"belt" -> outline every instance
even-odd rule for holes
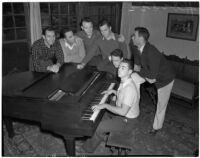
[[[137,119],[138,117],[134,118],[124,118],[123,121],[127,123],[129,121]]]
[[[124,118],[126,119],[123,119],[124,122],[128,122],[128,119]]]

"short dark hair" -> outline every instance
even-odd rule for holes
[[[60,37],[63,38],[65,37],[65,33],[68,32],[72,31],[73,33],[73,29],[70,27],[65,27],[67,28],[63,28],[60,33]]]
[[[144,27],[137,27],[136,26],[135,31],[138,31],[139,36],[141,36],[146,40],[144,41],[148,41],[149,37],[150,37],[150,33],[149,33],[148,29],[147,29]]]
[[[133,67],[133,62],[130,60],[128,59],[124,59],[120,62],[123,63],[127,63],[130,70],[133,70],[134,66]]]
[[[99,23],[99,27],[103,26],[104,25],[108,25],[106,26],[111,27],[111,25],[109,21],[105,19],[102,19]]]
[[[50,26],[47,27],[42,30],[42,35],[45,35],[46,33],[46,31],[54,31],[54,33],[56,33],[55,28],[54,28]]]
[[[92,19],[88,17],[83,17],[85,18],[81,19],[80,26],[82,26],[83,22],[85,22],[92,23],[93,25],[93,23]]]
[[[119,59],[123,58],[123,53],[121,49],[115,49],[115,50],[111,52],[111,56],[116,56],[121,58]]]

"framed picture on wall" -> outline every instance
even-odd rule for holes
[[[167,28],[166,36],[168,37],[180,39],[196,41],[198,30],[199,16],[196,14],[184,14],[172,13],[168,13],[168,17]]]

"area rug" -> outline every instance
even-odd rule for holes
[[[134,136],[132,139],[133,144],[131,152],[129,152],[129,156],[198,156],[199,142],[198,115],[197,109],[190,111],[187,109],[170,104],[167,111],[165,120],[163,128],[157,135],[153,136],[149,136],[148,130],[151,129],[155,113],[155,108],[150,100],[145,100],[145,102],[141,102],[140,109],[140,125],[133,130]],[[34,157],[36,156],[41,157],[68,156],[66,152],[65,147],[63,140],[59,137],[46,132],[40,130],[39,126],[18,122],[14,122],[14,127],[15,135],[12,139],[8,138],[8,134],[6,130],[4,123],[3,126],[3,142],[2,140],[3,151],[2,155],[12,157],[12,156],[19,157]],[[103,141],[97,148],[94,153],[90,154],[85,152],[82,148],[85,139],[76,139],[76,156],[111,156],[118,153],[111,153],[110,148]]]

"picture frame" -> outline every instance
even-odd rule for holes
[[[199,15],[195,14],[186,14],[172,13],[168,13],[167,27],[166,36],[168,37],[175,38],[179,39],[188,40],[196,41],[198,31],[199,19]]]

